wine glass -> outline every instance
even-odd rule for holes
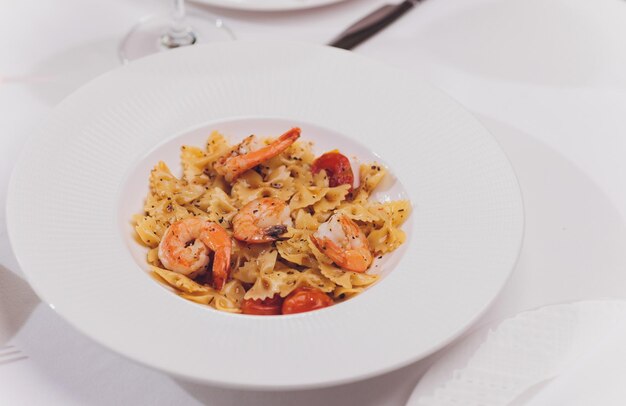
[[[234,39],[234,35],[220,20],[198,12],[188,13],[186,9],[184,0],[175,0],[171,16],[151,16],[143,19],[131,29],[122,41],[119,48],[119,56],[123,63],[154,53],[183,46],[187,46],[195,44],[229,40]]]

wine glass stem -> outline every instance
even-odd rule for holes
[[[174,48],[182,46],[190,45],[196,42],[196,37],[191,28],[187,25],[185,15],[186,15],[185,6],[185,0],[174,0],[174,6],[172,14],[172,21],[169,30],[161,37],[161,44],[167,48]]]

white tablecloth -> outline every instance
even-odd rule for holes
[[[626,186],[626,17],[626,2],[619,0],[428,0],[379,35],[354,51],[410,71],[438,85],[476,114],[502,145],[520,178],[526,210],[526,233],[521,258],[505,289],[479,324],[542,305],[587,298],[626,298]],[[441,354],[377,378],[333,388],[283,393],[246,392],[214,388],[185,382],[135,364],[104,349],[78,333],[37,298],[23,280],[10,248],[4,225],[4,205],[9,174],[29,134],[64,96],[94,77],[119,65],[116,49],[122,35],[143,15],[165,10],[169,1],[129,0],[43,0],[33,1],[5,0],[0,3],[0,277],[0,346],[10,342],[23,359],[0,364],[0,404],[23,405],[121,404],[302,405],[403,405],[426,367]],[[240,39],[283,39],[325,43],[346,26],[385,1],[381,0],[348,0],[336,5],[303,12],[259,13],[202,8],[221,15]]]

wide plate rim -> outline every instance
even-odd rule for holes
[[[260,389],[297,389],[319,387],[337,385],[367,378],[381,374],[404,366],[431,353],[444,346],[460,334],[489,307],[490,303],[496,298],[511,274],[520,252],[523,235],[524,222],[523,206],[519,184],[509,163],[509,168],[516,184],[520,206],[519,220],[521,220],[516,254],[506,275],[498,290],[475,316],[453,335],[443,342],[438,343],[426,351],[407,358],[403,362],[385,366],[376,370],[366,371],[360,374],[355,374],[342,380],[334,379],[325,380],[321,379],[316,382],[269,386],[265,385],[255,386],[249,383],[240,384],[236,382],[202,378],[192,375],[187,375],[161,368],[162,370],[193,381],[211,383],[217,385],[237,388]],[[15,214],[19,209],[15,198],[17,187],[17,173],[25,154],[23,153],[13,171],[11,176],[6,210],[10,244],[16,254],[19,265],[24,269],[23,258],[17,254],[15,247],[15,238],[17,223]],[[103,77],[118,74],[124,67],[105,74],[84,86],[68,97],[69,100],[82,92],[86,92]],[[30,276],[28,271],[24,271],[28,279],[37,294],[50,306],[54,300],[48,300],[46,293]],[[117,352],[121,350],[109,346],[91,335],[66,317],[60,309],[54,309],[65,319],[76,328],[93,339],[100,344]],[[142,364],[155,367],[152,363],[142,361],[122,352],[126,356]],[[303,46],[302,44],[292,43],[284,43],[284,46]],[[251,42],[252,46],[258,46],[266,43]],[[326,47],[307,46],[312,48],[321,48],[327,51]],[[380,64],[374,60],[367,63]],[[331,52],[343,52],[343,51],[332,50]],[[363,60],[367,58],[358,57]],[[489,132],[483,128],[484,132]],[[507,156],[500,150],[505,157]],[[46,124],[41,127],[45,128]]]

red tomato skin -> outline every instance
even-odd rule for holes
[[[263,300],[259,299],[254,300],[252,299],[244,299],[241,308],[243,314],[254,315],[280,315],[283,302],[283,299],[278,295],[274,295],[273,297],[264,299]]]
[[[292,314],[306,312],[315,310],[330,306],[334,304],[334,301],[326,294],[320,290],[315,288],[305,286],[298,288],[289,294],[285,299],[282,305],[282,314]]]
[[[350,193],[353,190],[354,176],[350,162],[348,158],[337,151],[330,151],[320,156],[313,162],[311,170],[315,174],[324,169],[329,178],[329,186],[333,187],[345,184],[350,185]]]

